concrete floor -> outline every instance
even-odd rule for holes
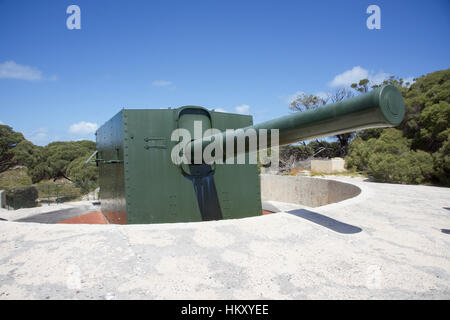
[[[28,208],[24,208],[16,210],[8,210],[0,208],[0,219],[11,221],[24,222],[55,223],[59,222],[59,221],[86,213],[100,210],[99,201],[76,201],[74,202],[69,202],[49,205],[45,204],[39,207]]]
[[[333,177],[337,180],[352,183],[362,188],[361,194],[355,198],[317,208],[309,208],[272,202],[286,212],[245,219],[195,223],[148,225],[63,225],[0,221],[0,299],[261,299],[450,299],[450,189],[436,187],[382,184],[366,182],[359,178]]]

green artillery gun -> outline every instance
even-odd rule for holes
[[[405,110],[402,94],[393,86],[385,85],[365,94],[315,109],[289,115],[252,126],[252,116],[211,111],[198,106],[186,106],[175,109],[123,109],[97,130],[96,137],[97,143],[96,160],[99,170],[102,212],[110,223],[128,224],[186,222],[239,218],[262,215],[260,188],[257,164],[247,162],[251,153],[275,143],[281,145],[368,128],[396,126],[403,121]],[[206,162],[201,157],[211,143],[216,142],[217,147],[211,154],[224,160],[211,163]],[[195,138],[181,144],[173,135],[177,128]],[[184,155],[189,163],[174,161],[174,150],[181,146],[179,155]],[[251,143],[248,131],[256,132],[257,145]],[[267,144],[262,144],[260,140],[262,130],[267,132]],[[247,161],[242,164],[237,164],[236,158],[243,155]],[[200,160],[196,159],[196,150],[200,152]],[[274,135],[275,128],[278,134]]]

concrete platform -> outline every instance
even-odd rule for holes
[[[23,222],[54,223],[90,212],[94,212],[100,209],[100,205],[95,205],[99,201],[76,201],[74,202],[68,202],[64,203],[47,205],[45,204],[39,207],[28,208],[24,208],[16,210],[12,210],[0,209],[0,219],[11,221]]]
[[[244,219],[194,223],[150,225],[97,225],[43,224],[20,222],[0,221],[0,299],[404,299],[450,299],[450,189],[424,186],[397,185],[366,182],[359,178],[335,177],[336,180],[355,184],[362,190],[359,196],[345,201],[315,208],[277,203],[285,212]]]

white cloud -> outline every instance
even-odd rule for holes
[[[152,82],[152,85],[155,86],[162,87],[171,85],[172,83],[171,81],[163,80],[156,80]]]
[[[69,132],[73,134],[79,135],[83,135],[95,133],[99,126],[95,123],[87,122],[83,121],[78,123],[72,124],[69,128]]]
[[[344,86],[348,86],[362,79],[367,78],[368,78],[368,71],[358,66],[353,67],[353,68],[335,76],[333,80],[331,81],[330,86],[335,87]]]
[[[18,64],[13,61],[7,61],[0,64],[0,78],[11,79],[16,79],[32,81],[38,80],[42,79],[41,71],[35,68],[28,66]]]
[[[236,105],[235,109],[237,113],[242,114],[249,114],[249,112],[250,106],[245,104],[237,106]]]
[[[284,97],[285,102],[289,104],[290,104],[297,99],[297,97],[305,93],[302,91],[296,91],[296,92],[292,94],[287,96],[288,97]]]
[[[29,135],[27,133],[26,138],[34,144],[37,145],[45,145],[49,143],[51,139],[48,133],[48,128],[39,128],[38,130],[33,132]]]
[[[4,125],[5,124],[1,121],[0,120],[0,125]]]
[[[359,66],[355,66],[350,70],[345,71],[342,73],[335,76],[333,80],[329,84],[329,86],[334,87],[347,87],[354,83],[358,83],[359,80],[367,78],[368,79],[375,84],[379,84],[391,75],[383,72],[375,73],[371,72]]]
[[[382,72],[372,75],[369,75],[369,79],[372,83],[377,84],[381,84],[382,82],[390,77],[390,74]]]

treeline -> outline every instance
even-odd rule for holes
[[[398,183],[435,183],[450,186],[450,69],[430,73],[417,79],[411,86],[405,85],[401,79],[392,78],[385,82],[393,84],[401,91],[404,98],[406,110],[404,121],[396,128],[366,130],[358,132],[349,146],[349,151],[346,160],[348,168],[353,168],[366,173],[379,181]]]
[[[395,85],[401,92],[405,100],[406,114],[403,122],[397,128],[372,129],[336,136],[334,142],[313,140],[307,144],[285,146],[280,149],[280,167],[288,167],[290,162],[306,159],[313,156],[332,158],[338,156],[345,156],[348,168],[363,172],[381,182],[408,183],[436,183],[450,187],[450,69],[430,73],[417,79],[413,84],[404,83],[402,79],[392,77],[383,83]],[[36,146],[10,127],[6,125],[0,125],[0,172],[17,165],[25,165],[33,183],[48,179],[66,178],[72,181],[84,191],[89,191],[97,186],[98,171],[94,164],[84,165],[84,161],[95,151],[95,143],[91,141],[61,142],[54,142],[44,147]],[[379,85],[371,85],[369,79],[364,79],[354,84],[348,89],[338,91],[331,97],[331,101],[339,101],[352,95],[369,91]],[[303,95],[294,101],[292,105],[296,111],[302,111],[321,106],[325,101],[321,98],[310,95]]]
[[[342,147],[340,143],[336,141],[317,140],[313,140],[308,143],[293,144],[281,146],[279,152],[279,164],[280,172],[289,172],[297,166],[302,161],[313,158],[331,158],[338,157],[342,156]]]
[[[98,171],[94,164],[85,165],[84,162],[96,149],[95,142],[85,140],[81,141],[55,142],[51,143],[44,147],[35,145],[31,142],[25,139],[22,133],[14,131],[10,126],[4,125],[0,125],[0,173],[18,165],[25,166],[33,184],[44,180],[64,178],[71,181],[84,192],[88,192],[92,190],[97,186],[98,176]]]
[[[391,77],[382,84],[392,84],[398,88],[404,97],[406,112],[404,120],[399,126],[392,128],[363,130],[333,137],[335,141],[325,140],[316,140],[301,144],[285,146],[280,148],[280,168],[288,167],[295,161],[303,160],[313,156],[330,158],[339,156],[345,157],[347,168],[365,173],[381,182],[404,183],[435,183],[450,186],[450,69],[439,71],[417,78],[413,84],[405,83],[401,78]],[[337,102],[355,95],[365,93],[380,86],[376,84],[371,84],[368,79],[363,79],[357,83],[352,84],[350,88],[340,88],[326,98],[308,94],[303,94],[297,97],[291,104],[290,109],[297,112],[301,112],[320,107],[329,102]]]

